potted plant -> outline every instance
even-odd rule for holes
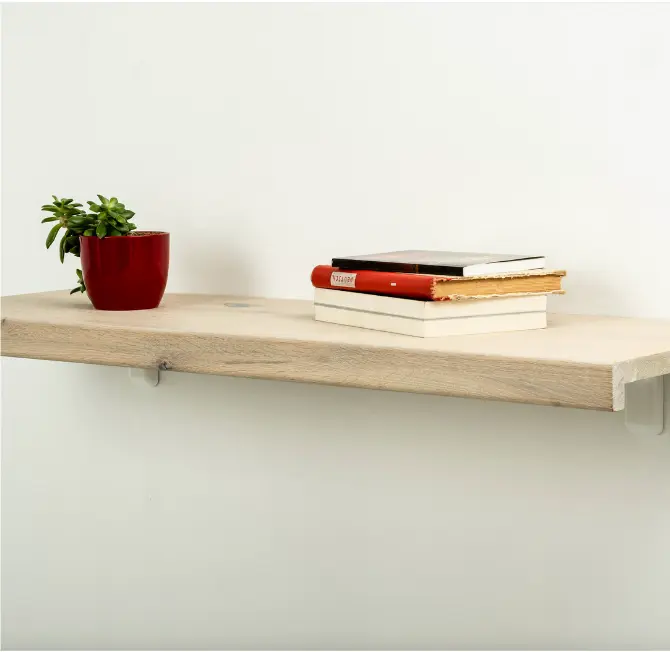
[[[113,196],[110,200],[98,194],[99,203],[88,201],[89,211],[84,210],[81,204],[67,198],[59,199],[54,195],[52,204],[43,205],[41,210],[53,213],[41,222],[55,222],[46,239],[47,250],[54,243],[61,229],[65,229],[58,245],[61,264],[68,253],[80,257],[82,269],[77,269],[78,285],[69,293],[86,292],[94,307],[100,310],[135,310],[156,308],[160,303],[167,283],[169,260],[169,232],[138,231],[132,220],[134,213]]]

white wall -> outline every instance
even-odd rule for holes
[[[670,318],[667,254],[670,235],[670,5],[512,5],[15,4],[3,7],[3,294],[72,287],[74,263],[61,267],[54,252],[44,252],[39,207],[53,193],[88,199],[98,192],[117,195],[136,211],[139,225],[173,233],[170,291],[223,292],[308,298],[310,267],[335,255],[407,247],[547,253],[552,264],[569,269],[568,295],[551,299],[554,310]],[[157,390],[132,385],[122,369],[3,359],[2,539],[3,643],[6,648],[294,648],[670,647],[670,438],[630,436],[620,415],[273,382],[169,374]]]

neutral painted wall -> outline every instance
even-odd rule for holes
[[[173,236],[170,290],[310,297],[309,270],[334,255],[407,247],[547,253],[552,265],[568,268],[567,296],[552,299],[553,310],[670,318],[667,254],[670,235],[670,5],[437,5],[34,4],[3,7],[3,294],[72,287],[74,263],[61,267],[54,252],[44,252],[39,206],[52,192],[87,199],[97,192],[118,195],[137,212],[141,227],[169,229]],[[614,414],[259,381],[169,374],[157,390],[132,384],[122,369],[3,359],[2,526],[2,623],[5,648],[286,648],[669,647],[670,636],[670,437],[632,437]]]

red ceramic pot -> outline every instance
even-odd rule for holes
[[[167,283],[169,262],[169,232],[146,232],[138,231],[126,236],[111,236],[100,239],[96,236],[80,236],[82,272],[88,295],[94,307],[100,310],[139,310],[156,308],[160,303]]]

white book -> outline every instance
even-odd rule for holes
[[[315,320],[351,326],[421,337],[437,337],[441,336],[537,329],[546,327],[547,295],[541,295],[455,301],[423,301],[343,291],[315,288],[314,305]]]

